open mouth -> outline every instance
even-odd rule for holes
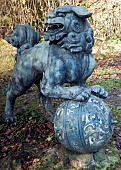
[[[47,26],[47,31],[50,33],[56,33],[60,31],[64,28],[64,25],[60,23],[55,23],[57,24],[46,24]]]

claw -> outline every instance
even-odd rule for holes
[[[108,96],[108,92],[106,90],[105,93],[103,95],[104,98],[107,98]]]
[[[80,93],[76,98],[76,100],[83,101],[81,102],[88,100],[90,98],[91,94],[91,90],[89,88],[86,88],[83,90],[84,91]]]
[[[82,96],[83,95],[85,99],[89,99],[89,98],[91,94],[91,92],[89,91],[84,91],[86,92],[82,92]]]
[[[83,96],[81,96],[80,100],[83,101],[85,100]]]

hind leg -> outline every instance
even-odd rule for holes
[[[31,85],[30,83],[28,86],[23,86],[21,82],[20,84],[20,81],[16,81],[17,79],[17,77],[16,77],[14,78],[13,78],[9,85],[7,89],[6,98],[5,113],[4,118],[5,116],[5,121],[8,122],[13,122],[15,118],[14,115],[14,106],[16,98],[21,95],[25,93]]]

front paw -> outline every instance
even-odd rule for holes
[[[93,85],[95,86],[91,86],[91,93],[101,98],[107,98],[108,97],[108,93],[102,86],[98,85]]]

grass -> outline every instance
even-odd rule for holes
[[[102,75],[106,75],[110,74],[111,75],[118,74],[119,73],[119,69],[115,69],[111,68],[105,69],[103,70],[102,68],[98,67],[97,69],[97,73],[96,71],[97,75],[101,76]]]
[[[99,85],[104,87],[107,91],[109,91],[113,88],[119,89],[120,87],[121,89],[121,79],[111,80],[112,79],[106,80],[107,79],[103,79],[101,80],[96,80],[92,83],[91,81],[91,84],[88,80],[88,84],[91,85],[95,85],[99,84]]]
[[[16,110],[16,114],[17,120],[28,121],[34,119],[45,119],[44,112],[44,110],[39,107],[39,101],[40,103],[39,99],[35,98],[31,99],[28,103],[27,99],[25,102],[25,99],[21,97],[21,98],[17,100],[15,110]],[[21,105],[23,102],[24,107],[21,107]],[[30,95],[29,96],[30,98]],[[42,108],[42,105],[41,106]]]
[[[109,106],[116,119],[118,120],[118,119],[121,115],[121,106],[117,106],[110,104],[109,105]],[[119,123],[121,124],[120,120]]]

